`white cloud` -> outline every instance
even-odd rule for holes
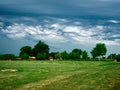
[[[103,26],[97,25],[95,28],[99,30],[103,30],[105,28]]]
[[[80,22],[74,22],[74,24],[79,25],[82,23]]]
[[[115,34],[117,35],[113,35],[110,37],[120,37],[120,34]]]
[[[112,37],[113,36],[114,37],[119,35],[117,35],[111,34],[107,35],[104,33],[105,29],[104,26],[101,26],[97,25],[97,26],[89,28],[87,28],[87,29],[81,26],[66,26],[66,27],[63,31],[70,33],[68,34],[69,38],[73,39],[73,40],[77,41],[77,42],[85,45],[86,44],[94,44],[100,42],[104,43],[108,45],[117,45],[120,43],[114,40],[111,40],[107,39],[109,40],[104,40],[104,38]]]
[[[62,30],[65,32],[69,32],[76,33],[80,33],[80,31],[82,28],[81,27],[73,26],[67,26]]]
[[[10,38],[14,38],[12,39],[21,38],[22,38],[26,36],[26,34],[24,33],[14,33],[16,34],[12,34],[6,35]]]
[[[9,38],[14,38],[12,39],[18,38],[22,38],[26,36],[26,32],[23,32],[23,31],[25,28],[26,27],[22,24],[18,25],[20,24],[15,24],[11,26],[9,26],[5,29],[2,29],[2,32],[6,34]]]
[[[60,29],[61,27],[61,25],[59,24],[55,24],[57,23],[53,24],[52,23],[51,27],[56,29]]]
[[[65,22],[70,22],[66,19],[61,18],[59,19],[58,20],[58,21]]]
[[[35,34],[36,36],[37,32],[37,29],[34,27],[30,26],[26,26],[25,31],[25,32],[30,34],[33,35]]]
[[[24,17],[21,18],[24,20],[29,21],[36,22],[36,20],[32,18]]]
[[[14,24],[11,26],[9,26],[5,29],[1,31],[8,36],[10,38],[23,38],[23,37],[39,40],[45,40],[58,42],[62,42],[66,41],[64,37],[58,34],[60,33],[56,30],[54,30],[59,28],[59,25],[55,24],[53,25],[55,29],[51,30],[48,29],[50,28],[42,28],[42,26],[38,25],[40,26],[29,26],[21,24]]]
[[[50,42],[60,43],[64,43],[71,40],[77,42],[81,44],[94,44],[98,42],[103,42],[107,44],[108,45],[115,45],[120,44],[119,39],[114,40],[106,39],[105,41],[105,38],[112,37],[119,37],[119,35],[118,34],[104,33],[106,27],[105,27],[101,25],[92,26],[88,27],[80,25],[76,25],[81,23],[75,21],[70,23],[71,24],[59,23],[59,21],[64,22],[69,22],[68,20],[64,19],[55,19],[55,18],[53,19],[57,21],[55,22],[49,23],[42,25],[32,25],[20,24],[14,23],[13,25],[9,26],[5,29],[2,29],[2,33],[6,34],[9,38],[29,38],[35,40],[42,40]],[[28,18],[23,18],[28,20],[30,19]]]
[[[116,23],[116,24],[120,22],[116,20],[109,20],[108,22]]]
[[[99,43],[104,43],[109,46],[110,45],[120,45],[117,40],[115,41],[108,40],[98,39],[91,37],[86,37],[88,38],[84,37],[74,36],[76,37],[72,37],[73,39],[82,44],[84,45],[88,44],[87,45]]]

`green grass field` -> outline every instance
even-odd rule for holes
[[[120,90],[120,63],[116,62],[109,62],[91,61],[52,61],[54,62],[48,61],[0,61],[0,90]]]

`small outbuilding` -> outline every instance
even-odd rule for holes
[[[55,59],[51,56],[50,56],[47,58],[51,61]]]
[[[36,57],[32,56],[34,57],[29,57],[30,60],[36,60]]]

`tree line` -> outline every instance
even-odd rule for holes
[[[33,48],[30,46],[24,46],[20,48],[19,58],[20,57],[22,59],[29,59],[30,55],[32,58],[32,56],[36,57],[37,60],[46,60],[50,58],[48,57],[52,57],[53,59],[60,60],[90,60],[91,58],[89,56],[87,51],[86,50],[82,50],[77,48],[73,49],[72,51],[68,53],[67,51],[59,52],[53,52],[49,53],[50,48],[49,47],[47,44],[41,41],[39,41]],[[106,45],[103,43],[97,43],[95,47],[92,49],[90,53],[91,53],[92,59],[97,60],[99,58],[106,59],[105,54],[106,56],[107,50]],[[0,59],[6,59],[4,60],[11,59],[15,59],[16,57],[15,55],[11,54],[2,54],[4,55],[0,55]],[[115,59],[119,61],[120,61],[120,54],[111,54],[109,55],[108,55],[107,59]]]

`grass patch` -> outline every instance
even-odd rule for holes
[[[108,62],[110,63],[104,63],[99,65],[99,66],[103,66],[112,65],[120,64],[120,63],[112,62]]]
[[[108,62],[90,61],[52,61],[54,62],[46,61],[0,61],[0,90],[29,90],[53,90],[91,90],[119,90],[120,86],[120,63],[116,62]],[[8,71],[4,72],[1,70],[17,70],[14,72]]]

